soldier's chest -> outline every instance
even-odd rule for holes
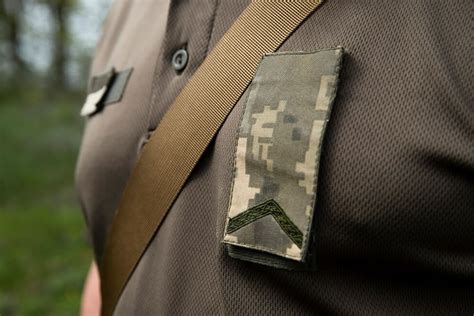
[[[393,14],[403,16],[400,8],[377,10],[354,5],[341,6],[329,1],[282,46],[282,51],[307,51],[340,45],[348,51],[341,71],[340,84],[322,148],[318,169],[318,186],[313,225],[317,252],[323,258],[342,259],[420,262],[431,260],[431,255],[447,253],[451,247],[464,250],[472,235],[466,227],[472,227],[473,218],[465,215],[474,203],[469,193],[472,177],[473,156],[466,147],[473,144],[467,132],[473,123],[461,117],[470,113],[463,94],[469,87],[463,83],[453,89],[453,78],[466,78],[470,75],[458,66],[467,56],[461,46],[454,52],[448,49],[458,41],[440,43],[434,40],[438,31],[432,27],[432,19],[421,16],[418,20],[406,19],[404,24],[390,19]],[[234,16],[242,9],[223,6],[217,12],[213,28],[196,30],[195,39],[210,35],[210,42],[193,41],[191,24],[177,24],[175,41],[160,43],[166,36],[164,23],[146,27],[143,23],[130,24],[120,35],[105,37],[121,45],[106,44],[99,50],[95,68],[120,67],[134,67],[133,73],[122,102],[110,106],[88,120],[78,166],[78,190],[99,248],[103,245],[105,227],[109,225],[127,178],[149,134],[206,53],[231,22],[226,22],[226,8],[229,16]],[[242,114],[246,108],[247,92],[236,105],[197,170],[204,179],[201,199],[215,202],[210,214],[218,223],[216,235],[220,234],[225,221],[230,196],[234,165],[233,157]],[[177,74],[169,63],[172,53],[182,45],[190,43],[188,50],[191,57],[188,72]],[[196,20],[210,20],[215,9],[211,5],[197,14]],[[144,28],[149,28],[151,36],[134,41]],[[196,195],[185,192],[177,200],[196,200]],[[276,118],[272,124],[283,124],[284,118]],[[185,40],[180,38],[183,29],[187,30]],[[154,9],[165,13],[165,6]],[[262,131],[269,125],[262,121]],[[266,146],[255,148],[262,152]],[[176,212],[189,212],[178,208]]]

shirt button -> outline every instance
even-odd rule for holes
[[[188,61],[188,52],[185,50],[187,49],[179,49],[173,54],[172,61],[173,68],[177,71],[180,71],[184,69]]]

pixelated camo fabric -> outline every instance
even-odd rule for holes
[[[290,52],[274,53],[264,56],[250,87],[246,107],[244,112],[236,145],[234,177],[224,238],[224,243],[230,245],[234,254],[242,251],[238,258],[270,265],[281,257],[302,263],[306,260],[311,234],[311,224],[317,215],[316,203],[318,166],[325,130],[329,120],[332,105],[335,97],[339,71],[341,66],[343,51],[341,47],[313,52]],[[265,255],[257,260],[255,254]]]

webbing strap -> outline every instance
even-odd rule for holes
[[[127,281],[191,172],[204,151],[237,101],[253,78],[260,60],[264,54],[275,51],[284,41],[321,2],[321,0],[253,0],[220,40],[178,96],[165,115],[146,146],[129,179],[110,231],[105,250],[104,259],[101,265],[102,315],[111,315]]]

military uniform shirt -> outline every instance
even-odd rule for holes
[[[474,311],[474,122],[472,40],[474,2],[465,0],[371,1],[327,0],[279,47],[279,52],[310,52],[342,46],[345,52],[331,114],[322,143],[318,164],[317,193],[311,242],[317,271],[292,271],[231,258],[222,242],[231,198],[236,148],[243,115],[251,99],[250,86],[237,103],[192,173],[127,284],[115,310],[116,315],[285,315],[327,314],[442,315],[472,315]],[[218,41],[248,4],[249,0],[118,0],[112,7],[93,61],[91,78],[115,68],[118,72],[133,68],[120,100],[87,117],[82,145],[77,165],[76,184],[97,261],[101,260],[112,220],[130,173],[148,139],[175,98]],[[177,70],[172,62],[174,53],[183,48],[189,54],[183,69]],[[301,84],[308,84],[302,75]]]

